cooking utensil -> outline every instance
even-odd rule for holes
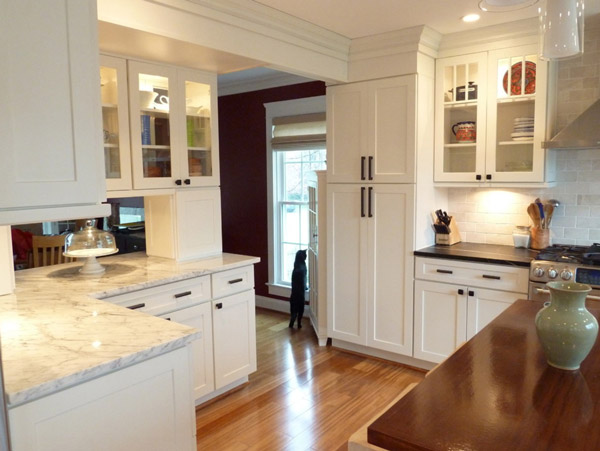
[[[546,227],[549,228],[551,223],[551,221],[554,211],[554,207],[551,203],[547,203],[544,205],[545,223]]]
[[[539,228],[541,227],[539,209],[535,203],[532,203],[527,207],[527,211],[529,215],[532,220],[534,227]]]
[[[449,217],[445,211],[442,212],[443,216],[443,223],[449,226],[451,221],[451,217]]]
[[[542,229],[546,228],[544,210],[544,208],[540,198],[536,198],[535,201],[534,201],[539,211],[540,225]]]

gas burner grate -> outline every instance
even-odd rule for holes
[[[592,265],[600,265],[600,244],[595,243],[593,246],[567,245],[556,244],[543,249],[539,252],[535,259],[555,262],[572,263],[580,263]]]

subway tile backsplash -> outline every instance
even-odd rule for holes
[[[538,197],[543,200],[556,199],[562,204],[555,212],[550,226],[552,243],[587,245],[600,241],[600,149],[557,151],[557,186],[549,189],[507,189],[449,188],[448,193],[448,204],[449,214],[454,215],[461,233],[462,240],[468,242],[513,245],[512,231],[515,226],[532,224],[526,211],[528,205]],[[600,97],[600,15],[595,15],[592,21],[586,18],[584,54],[580,57],[559,62],[558,81],[556,130],[560,130]]]
[[[589,168],[600,167],[600,149],[588,149],[584,150],[557,151],[557,187],[545,189],[508,189],[450,188],[448,192],[449,213],[455,216],[463,241],[496,244],[513,245],[512,231],[515,226],[532,224],[526,211],[528,205],[538,197],[543,201],[556,198],[561,204],[555,211],[550,228],[553,243],[587,245],[600,241],[600,170],[590,171]],[[595,178],[588,174],[593,173]]]

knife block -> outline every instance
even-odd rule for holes
[[[441,245],[452,245],[461,242],[460,234],[456,223],[453,217],[451,217],[450,225],[448,227],[451,232],[447,234],[443,233],[436,233],[436,244]]]

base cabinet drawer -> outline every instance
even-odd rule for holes
[[[529,269],[525,267],[519,267],[481,263],[476,263],[456,260],[415,257],[415,279],[449,283],[499,290],[527,293],[528,289]]]
[[[212,298],[215,299],[237,293],[254,288],[254,280],[253,267],[250,266],[233,269],[212,274]]]

